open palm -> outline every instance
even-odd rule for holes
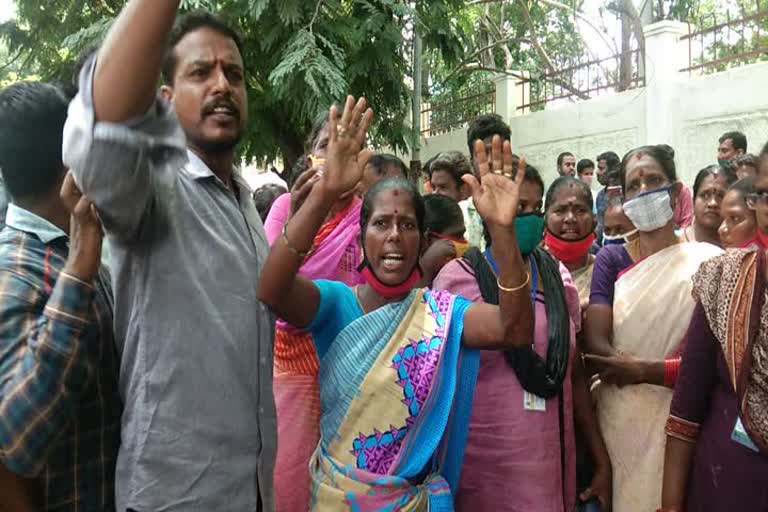
[[[331,107],[329,115],[329,139],[326,156],[326,167],[321,182],[323,187],[329,192],[337,196],[354,188],[361,180],[365,166],[372,152],[364,148],[368,129],[373,115],[371,109],[366,109],[366,99],[360,98],[356,103],[352,96],[348,95],[341,118],[335,105]]]
[[[512,151],[509,141],[502,142],[497,134],[492,141],[490,158],[483,143],[479,140],[475,142],[474,155],[477,166],[479,180],[474,176],[466,175],[462,178],[470,187],[475,207],[480,215],[486,223],[507,227],[511,227],[518,212],[520,189],[524,180],[525,162],[521,157],[515,173]]]

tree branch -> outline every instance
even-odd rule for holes
[[[309,24],[308,29],[309,33],[313,35],[313,27],[318,17],[321,6],[322,6],[323,0],[318,0],[315,9],[313,16]]]
[[[451,71],[450,71],[446,77],[441,80],[441,83],[445,83],[459,72],[465,70],[474,70],[497,71],[496,68],[493,68],[483,65],[468,67],[472,64],[472,60],[483,53],[500,45],[506,45],[507,42],[514,40],[531,43],[531,41],[527,39],[516,38],[514,35],[506,38],[496,41],[479,49],[474,52]],[[504,74],[508,74],[522,79],[522,76],[509,72],[505,71]]]
[[[556,78],[557,70],[547,53],[542,46],[537,35],[533,21],[530,15],[530,11],[526,0],[520,0],[524,19],[529,29],[531,37],[531,43],[551,75],[550,80],[564,89],[570,92],[581,99],[589,99],[589,95],[584,93],[563,80]]]

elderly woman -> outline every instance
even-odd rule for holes
[[[599,368],[601,382],[596,391],[599,421],[614,468],[614,509],[620,511],[638,511],[655,510],[659,505],[665,440],[663,429],[673,392],[664,385],[673,385],[681,344],[694,308],[691,292],[691,278],[702,262],[720,253],[720,249],[710,244],[682,241],[676,236],[673,214],[681,186],[677,179],[673,156],[668,146],[642,146],[629,152],[622,161],[621,172],[625,201],[623,210],[639,231],[639,237],[629,244],[605,246],[598,255],[595,264],[586,327],[588,359]]]

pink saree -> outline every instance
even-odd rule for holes
[[[274,348],[274,375],[273,384],[278,426],[278,447],[274,478],[275,498],[275,511],[282,512],[308,510],[310,497],[309,461],[319,442],[320,403],[317,378],[319,365],[311,334],[294,328],[278,320]],[[302,276],[312,279],[327,279],[340,281],[352,286],[361,283],[357,267],[362,258],[358,242],[361,201],[355,197],[349,205],[322,226],[315,239],[313,246],[314,251],[304,262],[299,272]],[[273,244],[281,235],[283,226],[288,221],[290,210],[290,194],[284,194],[276,200],[265,223],[265,229],[269,243]]]

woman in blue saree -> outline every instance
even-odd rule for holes
[[[321,402],[320,443],[310,463],[312,482],[310,509],[321,511],[418,511],[453,510],[452,493],[459,478],[478,363],[478,349],[530,351],[533,327],[530,277],[525,271],[515,238],[514,224],[523,172],[514,173],[510,143],[494,139],[489,159],[482,141],[475,145],[479,179],[467,177],[477,209],[504,250],[498,277],[500,305],[473,304],[450,293],[413,288],[420,276],[418,261],[424,245],[424,204],[415,187],[404,179],[386,179],[369,190],[361,210],[361,239],[364,255],[361,271],[366,283],[353,288],[333,281],[311,281],[297,275],[302,259],[310,252],[316,232],[337,197],[358,184],[369,152],[362,149],[372,114],[361,98],[356,104],[350,96],[340,117],[335,106],[330,110],[330,133],[325,172],[306,184],[309,190],[299,191],[306,198],[273,247],[260,275],[259,299],[290,324],[312,332],[320,361],[319,381]]]

